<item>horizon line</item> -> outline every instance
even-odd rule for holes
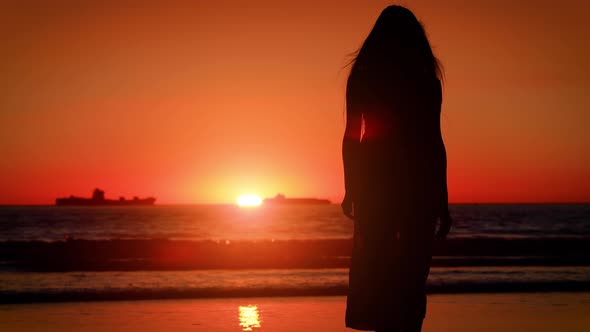
[[[450,205],[475,205],[479,204],[494,205],[505,205],[528,204],[538,205],[547,204],[590,204],[590,200],[586,201],[484,201],[462,202],[449,202]],[[184,206],[207,205],[238,205],[234,202],[194,202],[192,203],[163,203],[151,205],[149,206]],[[0,207],[13,206],[56,206],[55,204],[43,203],[0,203]],[[331,202],[325,205],[338,205],[341,203],[329,201]],[[108,204],[102,207],[110,207]],[[87,206],[79,206],[83,208]]]

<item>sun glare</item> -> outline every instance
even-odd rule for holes
[[[257,195],[248,194],[246,195],[242,195],[237,199],[237,203],[239,206],[246,207],[252,207],[261,205],[262,201],[262,199]]]
[[[262,319],[261,319],[259,311],[257,306],[249,305],[247,306],[239,306],[239,314],[240,326],[242,327],[242,331],[252,331],[256,328],[260,328]]]

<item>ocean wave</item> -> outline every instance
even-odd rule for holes
[[[246,297],[345,295],[347,291],[348,269],[307,269],[285,270],[270,269],[272,270],[239,270],[163,271],[38,273],[8,272],[0,273],[0,303],[60,302],[65,301],[96,301],[195,298]],[[524,292],[571,291],[590,291],[590,267],[469,267],[467,268],[433,268],[427,284],[427,293]]]
[[[117,270],[169,270],[279,268],[285,269],[302,268],[333,268],[348,267],[352,245],[352,239],[236,241],[196,241],[157,239],[141,240],[82,240],[71,239],[60,241],[8,241],[0,242],[0,268],[5,270],[61,271],[92,270],[100,271]],[[509,238],[456,238],[435,242],[433,266],[485,266],[538,265],[543,266],[590,265],[590,258],[587,254],[590,250],[590,242],[588,238],[517,239]]]

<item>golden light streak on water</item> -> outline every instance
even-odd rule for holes
[[[247,306],[239,306],[239,318],[240,326],[242,327],[242,331],[252,331],[256,328],[260,328],[262,319],[259,312],[257,305],[249,305]]]

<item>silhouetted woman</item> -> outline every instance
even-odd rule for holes
[[[429,272],[436,221],[441,221],[436,237],[445,238],[450,228],[446,174],[446,153],[440,129],[440,113],[442,100],[441,71],[422,26],[410,10],[399,6],[390,6],[383,11],[353,62],[347,85],[347,120],[343,143],[343,156],[346,194],[342,204],[344,213],[355,220],[354,244],[349,279],[349,291],[347,300],[346,325],[354,329],[385,331],[420,332],[426,309],[425,283]]]

